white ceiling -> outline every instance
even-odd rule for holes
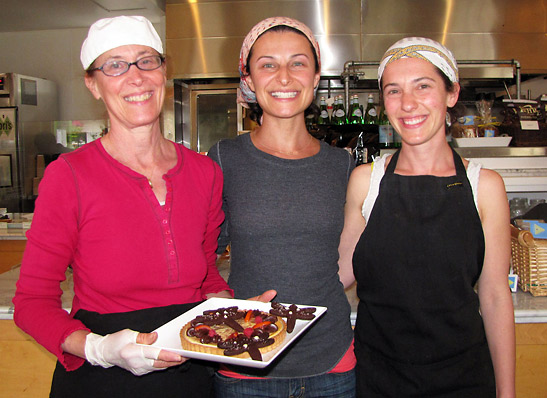
[[[165,0],[0,0],[0,32],[14,32],[88,27],[95,21],[101,18],[123,15],[143,15],[155,23],[160,23],[165,15]]]

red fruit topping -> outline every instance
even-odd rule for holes
[[[254,330],[253,328],[245,328],[244,331],[245,336],[249,338],[250,338]]]

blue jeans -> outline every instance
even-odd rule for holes
[[[329,373],[316,376],[299,378],[261,379],[241,379],[226,377],[218,373],[215,375],[214,388],[216,398],[289,398],[355,398],[355,370],[342,373]]]

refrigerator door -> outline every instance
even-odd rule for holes
[[[44,79],[13,73],[0,73],[2,84],[0,92],[0,106],[6,110],[10,107],[16,109],[16,118],[14,130],[7,136],[3,132],[0,137],[2,143],[0,147],[0,153],[12,152],[12,166],[10,171],[13,175],[13,187],[1,188],[3,192],[0,196],[0,207],[5,207],[2,202],[9,201],[9,212],[33,212],[37,180],[37,172],[44,170],[37,161],[39,153],[39,145],[51,139],[55,140],[53,129],[53,121],[58,120],[58,105],[57,88],[54,82]],[[7,164],[7,156],[4,156],[4,164]]]
[[[205,152],[209,150],[211,146],[221,139],[234,137],[237,135],[238,127],[236,95],[236,89],[228,89],[226,90],[197,90],[192,92],[191,100],[195,114],[193,120],[194,124],[193,129],[196,135],[192,137],[192,143],[195,143],[195,149],[199,152]]]
[[[7,212],[16,212],[20,211],[21,205],[21,180],[19,164],[20,156],[18,130],[18,111],[17,107],[0,107],[0,207],[7,208]]]
[[[175,100],[174,106],[175,114],[175,140],[194,150],[202,153],[206,152],[217,142],[222,139],[235,137],[244,130],[250,130],[251,122],[247,115],[246,109],[237,103],[238,89],[239,84],[193,84],[175,80],[174,94]]]

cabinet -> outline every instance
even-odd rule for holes
[[[22,258],[24,250],[26,246],[26,240],[18,240],[0,239],[0,274],[7,271],[16,265],[21,263]]]
[[[547,323],[541,323],[537,324],[516,324],[516,387],[517,397],[536,398],[544,398],[547,394]]]

